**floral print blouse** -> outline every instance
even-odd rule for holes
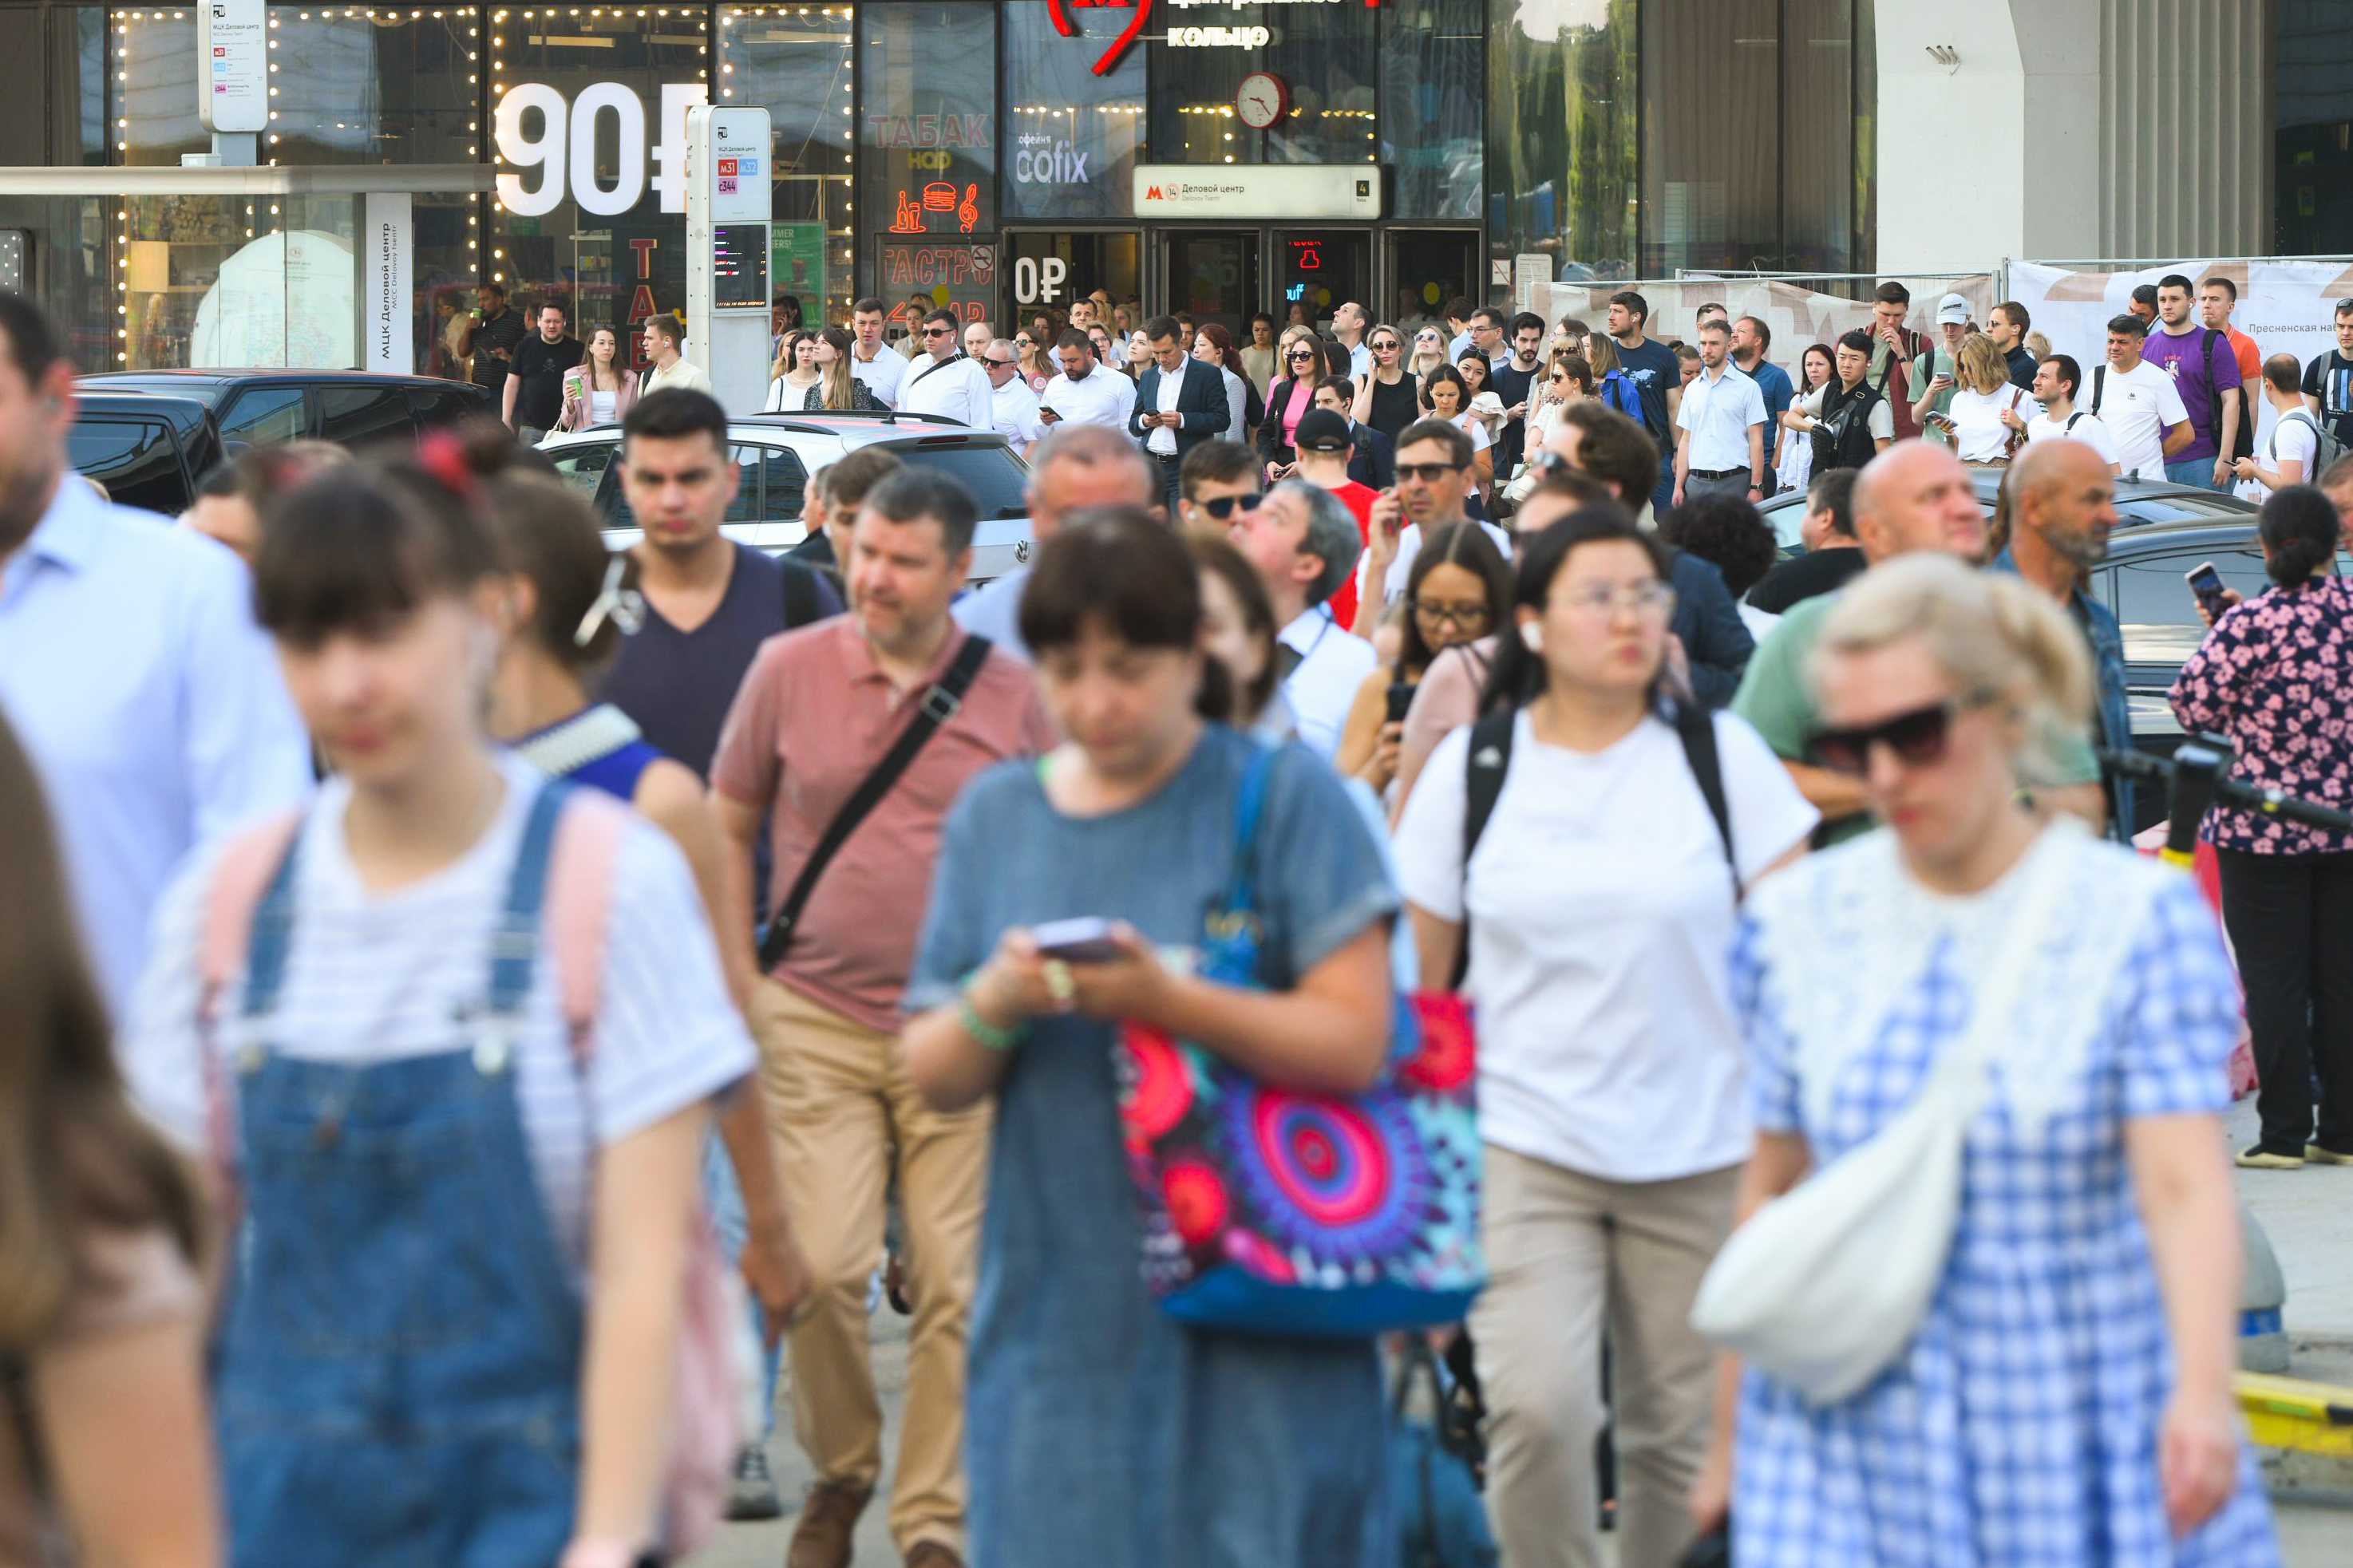
[[[2343,810],[2353,808],[2353,580],[2327,575],[2294,588],[2274,587],[2225,612],[2181,669],[2170,691],[2170,704],[2184,730],[2226,734],[2238,748],[2233,778]],[[2240,809],[2218,806],[2208,815],[2200,837],[2220,847],[2264,856],[2353,851],[2353,836],[2322,831]]]

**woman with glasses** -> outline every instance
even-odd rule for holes
[[[1420,408],[1430,416],[1454,425],[1471,438],[1473,454],[1472,463],[1477,498],[1483,504],[1493,481],[1493,461],[1491,439],[1484,421],[1471,410],[1472,391],[1461,371],[1441,365],[1426,377],[1419,387]],[[1476,355],[1465,355],[1466,364]],[[1484,516],[1483,509],[1473,515]]]
[[[1531,455],[1543,449],[1544,444],[1557,423],[1563,411],[1570,405],[1590,395],[1595,375],[1590,363],[1581,352],[1563,350],[1552,354],[1537,395],[1536,405],[1529,416],[1529,428],[1525,447]]]
[[[1313,407],[1315,386],[1324,378],[1325,362],[1319,337],[1310,330],[1286,334],[1282,349],[1283,376],[1270,388],[1263,422],[1259,428],[1256,445],[1262,460],[1265,481],[1269,486],[1290,475],[1296,461],[1295,437],[1298,422]]]
[[[1510,616],[1512,574],[1502,552],[1478,523],[1465,522],[1440,525],[1421,538],[1398,607],[1406,609],[1398,656],[1393,667],[1372,670],[1361,684],[1344,727],[1334,764],[1343,775],[1359,779],[1385,800],[1396,776],[1406,705],[1432,661],[1446,648],[1474,643]]]
[[[1229,332],[1222,325],[1214,322],[1199,325],[1192,339],[1192,357],[1214,367],[1220,373],[1229,405],[1229,421],[1223,438],[1247,446],[1251,444],[1255,429],[1263,418],[1264,409],[1254,386],[1240,371],[1240,361]]]
[[[1566,317],[1555,324],[1551,342],[1556,353],[1563,352],[1582,354],[1586,353],[1588,341],[1592,334],[1588,324],[1581,319]]]
[[[1397,328],[1385,323],[1374,325],[1366,338],[1374,361],[1374,370],[1356,381],[1356,391],[1350,416],[1354,422],[1378,430],[1393,442],[1400,432],[1419,416],[1419,395],[1416,380],[1405,372],[1402,356],[1403,340]]]
[[[814,352],[820,334],[794,328],[783,334],[772,370],[772,380],[763,412],[776,412],[805,409],[808,394],[822,384],[822,369],[815,363]]]
[[[1950,437],[1957,458],[1972,468],[2007,468],[2015,446],[2023,442],[2023,408],[2033,402],[2027,393],[2010,380],[2007,363],[1989,335],[1974,331],[1964,337],[1955,355],[1957,387],[1947,407]],[[2006,412],[2021,419],[2015,431],[2001,419]]]
[[[1835,379],[1835,365],[1830,347],[1818,343],[1808,345],[1801,353],[1799,384],[1788,410],[1780,417],[1779,446],[1775,468],[1778,490],[1802,489],[1810,482],[1813,452],[1809,422],[1819,418],[1823,396]]]
[[[1701,1279],[1726,1231],[1751,1134],[1740,1092],[1743,1057],[1726,963],[1740,889],[1803,853],[1815,816],[1763,740],[1736,715],[1675,708],[1660,692],[1673,599],[1662,548],[1614,505],[1576,510],[1522,543],[1514,624],[1504,629],[1488,689],[1503,710],[1442,741],[1405,803],[1395,847],[1425,984],[1444,984],[1470,942],[1461,988],[1480,1015],[1479,1098],[1485,1149],[1483,1234],[1492,1279],[1470,1318],[1489,1413],[1487,1502],[1505,1563],[1526,1568],[1599,1562],[1594,1451],[1606,1410],[1615,1412],[1620,1559],[1628,1564],[1671,1564],[1688,1543],[1687,1497],[1706,1452],[1714,1353],[1687,1321]],[[1465,861],[1469,770],[1475,757],[1504,771],[1492,817]],[[1730,830],[1720,827],[1703,783],[1711,757]],[[1599,1375],[1605,1322],[1612,1351],[1609,1402]]]
[[[1253,387],[1262,389],[1269,386],[1278,373],[1276,352],[1276,321],[1269,312],[1258,311],[1249,319],[1250,342],[1239,349],[1240,363],[1238,368]]]
[[[1810,739],[1820,763],[1861,780],[1883,829],[1838,847],[1757,890],[1730,957],[1757,1138],[1737,1199],[1743,1220],[1807,1175],[1831,1180],[1931,1086],[1930,1074],[1972,1046],[1965,1035],[2001,973],[2018,974],[2009,1016],[1995,1018],[1982,1104],[1965,1130],[1957,1215],[1932,1293],[1905,1346],[1858,1394],[1825,1404],[1758,1370],[1723,1369],[1711,1459],[1691,1510],[1704,1524],[1731,1506],[1732,1560],[1746,1568],[1810,1568],[1825,1563],[2272,1565],[2280,1558],[2233,1399],[2241,1247],[2221,1125],[2239,999],[2228,960],[2194,883],[2060,821],[2038,822],[2017,785],[2042,737],[2087,722],[2094,681],[2084,637],[2058,605],[2018,579],[1926,551],[1872,569],[1845,591],[1821,627],[1810,670],[1820,725]],[[2027,942],[2022,972],[2005,950]]]
[[[1052,362],[1049,352],[1032,333],[1025,331],[1014,340],[1020,374],[1033,394],[1041,394],[1060,369]]]
[[[1447,364],[1446,342],[1442,330],[1435,326],[1425,326],[1417,330],[1406,365],[1407,372],[1419,383],[1432,371]]]

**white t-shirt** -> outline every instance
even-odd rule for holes
[[[1018,374],[992,390],[992,426],[1020,451],[1042,437],[1044,431],[1039,416],[1039,405],[1036,395]]]
[[[1474,457],[1477,452],[1489,449],[1493,445],[1487,430],[1485,420],[1475,410],[1465,410],[1451,421],[1471,437]]]
[[[1409,580],[1410,572],[1421,544],[1422,531],[1419,523],[1408,523],[1400,533],[1397,553],[1384,577],[1384,603],[1393,600],[1403,594]],[[1482,521],[1480,525],[1508,562],[1512,558],[1513,540],[1508,532],[1494,523]]]
[[[2039,405],[2016,385],[2006,384],[1996,393],[1989,395],[1963,386],[1952,394],[1947,411],[1954,425],[1954,455],[1964,461],[1990,462],[2005,458],[2011,431],[1999,417],[2003,411],[2013,409],[2021,419],[2031,418]]]
[[[2105,462],[2114,465],[2119,461],[2114,439],[2104,420],[2079,408],[2068,420],[2056,420],[2048,414],[2039,415],[2028,421],[2027,438],[2029,443],[2062,437],[2080,441],[2093,447]]]
[[[2309,485],[2315,482],[2314,463],[2317,447],[2316,432],[2307,417],[2292,415],[2277,421],[2267,444],[2265,466],[2276,471],[2284,460],[2301,463],[2299,483]]]
[[[1448,921],[1468,918],[1471,962],[1463,990],[1479,1010],[1481,1135],[1489,1142],[1585,1174],[1627,1183],[1664,1180],[1729,1167],[1748,1156],[1752,1132],[1742,1093],[1743,1044],[1729,994],[1727,962],[1736,906],[1721,838],[1672,728],[1654,716],[1603,752],[1588,755],[1539,743],[1523,713],[1501,795],[1465,876],[1462,850],[1469,727],[1440,743],[1408,801],[1396,838],[1401,891],[1409,902]],[[1745,721],[1721,711],[1713,715],[1741,877],[1750,879],[1804,839],[1817,818],[1778,759]]]
[[[2172,377],[2145,359],[2129,373],[2120,373],[2109,364],[2091,371],[2099,402],[2096,412],[2107,425],[2126,476],[2164,480],[2163,432],[2188,420],[2187,412]]]
[[[877,402],[886,407],[896,407],[901,384],[907,370],[907,361],[885,343],[878,347],[872,361],[860,359],[854,345],[851,354],[851,372],[853,378],[866,384]]]
[[[1064,374],[1053,377],[1039,400],[1042,408],[1056,414],[1060,421],[1077,424],[1093,424],[1124,431],[1136,399],[1136,384],[1123,374],[1099,366],[1076,382]]]
[[[1370,642],[1340,626],[1326,605],[1309,609],[1279,633],[1279,642],[1301,654],[1301,660],[1281,687],[1291,707],[1299,739],[1328,762],[1335,755],[1338,742],[1359,686],[1378,662]]]
[[[911,365],[906,381],[902,384],[900,407],[906,412],[939,416],[983,431],[994,428],[994,387],[978,362],[960,353],[935,364]]]
[[[568,1257],[584,1263],[591,1148],[614,1143],[716,1093],[754,1069],[757,1055],[727,994],[702,900],[681,854],[660,830],[632,817],[617,851],[602,957],[603,990],[585,1094],[559,1005],[553,952],[542,942],[513,1059],[519,1108],[540,1190]],[[453,1019],[486,998],[491,942],[531,802],[545,781],[528,764],[509,753],[499,759],[508,794],[491,828],[453,864],[425,880],[380,894],[367,890],[349,856],[342,827],[352,788],[335,778],[322,785],[299,835],[293,939],[266,1037],[271,1049],[298,1059],[366,1065],[468,1047],[473,1037]],[[192,858],[158,904],[153,948],[121,1037],[120,1056],[139,1107],[184,1149],[202,1154],[208,1145],[198,1018],[203,909],[220,859],[218,848]],[[234,1096],[241,972],[220,998],[220,1084]]]

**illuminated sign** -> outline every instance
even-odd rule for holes
[[[743,308],[767,308],[770,303],[766,225],[761,223],[713,225],[712,256],[712,306],[716,309]]]
[[[996,294],[995,247],[988,245],[885,242],[879,246],[878,270],[883,289],[907,293],[921,291],[935,308],[953,310],[964,322],[986,320]],[[885,320],[913,325],[913,312],[903,303],[893,307]]]
[[[1069,12],[1071,8],[1133,9],[1134,19],[1110,44],[1091,69],[1101,77],[1116,68],[1129,48],[1142,34],[1150,18],[1155,0],[1047,0],[1049,16],[1058,34],[1069,39],[1082,37]],[[1172,6],[1180,9],[1201,5],[1222,5],[1240,10],[1243,5],[1347,4],[1350,0],[1167,0]],[[1198,34],[1230,31],[1260,33],[1260,47],[1265,42],[1264,28],[1240,29],[1171,29],[1166,41],[1179,43],[1177,33]],[[1206,47],[1208,40],[1195,36],[1181,41],[1188,47]],[[1362,0],[1366,8],[1378,8],[1379,0]]]
[[[510,213],[531,217],[552,212],[569,195],[583,214],[607,216],[629,212],[638,205],[649,183],[664,213],[683,213],[686,205],[685,158],[687,110],[706,101],[705,84],[663,84],[659,89],[659,140],[652,150],[653,176],[648,180],[647,111],[636,91],[615,81],[591,84],[569,101],[552,85],[528,82],[512,85],[499,98],[494,115],[494,141],[501,162],[515,169],[541,171],[535,184],[526,184],[522,174],[502,170],[496,175],[497,200]],[[613,184],[607,188],[597,181],[598,121],[607,116],[614,128]],[[535,110],[541,118],[539,135],[524,135],[525,116]],[[756,175],[755,170],[739,174],[738,179]]]
[[[1376,172],[1365,163],[1328,165],[1304,164],[1233,165],[1136,165],[1132,175],[1133,205],[1136,216],[1310,219],[1377,219],[1382,216],[1382,184]]]
[[[1163,41],[1172,47],[1225,47],[1252,48],[1267,47],[1271,40],[1271,31],[1263,26],[1232,27],[1215,26],[1204,27],[1171,27],[1167,29]]]

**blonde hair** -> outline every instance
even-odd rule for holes
[[[1969,332],[1962,341],[1956,353],[1957,370],[1957,379],[1966,387],[1983,395],[1993,395],[2008,384],[2008,367],[2003,356],[1989,336],[1980,332]]]
[[[1597,332],[1589,335],[1586,353],[1593,372],[1593,384],[1597,388],[1601,379],[1622,368],[1616,351],[1616,343],[1605,333]]]
[[[2003,700],[2024,719],[2022,753],[2017,760],[2021,775],[2048,783],[2057,742],[2087,730],[2096,689],[2090,657],[2082,635],[2055,603],[2012,574],[1978,570],[1942,552],[1917,552],[1873,567],[1843,591],[1824,621],[1808,668],[1809,686],[1817,689],[1829,661],[1916,637],[1961,694]]]

